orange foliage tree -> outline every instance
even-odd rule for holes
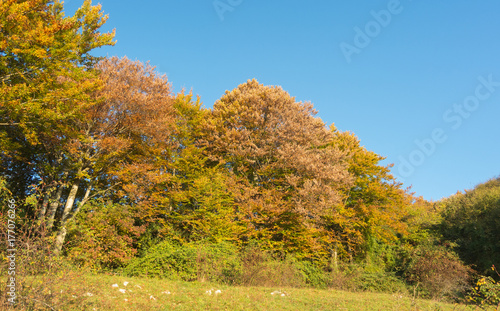
[[[349,187],[344,189],[346,199],[338,209],[336,214],[328,215],[325,219],[325,225],[331,238],[332,244],[336,246],[336,253],[341,252],[349,256],[366,254],[373,241],[388,243],[394,242],[398,236],[407,232],[407,225],[405,221],[408,217],[408,213],[413,197],[406,191],[401,188],[402,184],[393,177],[390,172],[391,165],[383,166],[378,163],[385,158],[360,146],[360,140],[353,134],[349,132],[340,132],[332,125],[331,130],[334,136],[332,146],[349,153],[348,170],[354,178],[354,183]]]
[[[78,137],[69,141],[65,147],[63,157],[68,160],[67,166],[62,166],[60,173],[65,179],[61,187],[67,187],[70,191],[65,201],[57,200],[47,211],[41,210],[40,216],[47,218],[49,226],[53,223],[55,211],[59,202],[65,202],[58,224],[55,251],[60,251],[66,235],[66,224],[74,218],[89,199],[111,193],[116,197],[126,198],[125,203],[134,204],[148,199],[149,190],[164,178],[165,174],[161,175],[162,162],[157,160],[163,155],[169,152],[169,135],[175,126],[173,122],[173,97],[166,77],[156,74],[153,66],[114,57],[101,61],[97,66],[104,85],[95,95],[97,103],[85,111],[85,117],[75,124],[79,132]]]
[[[232,176],[228,185],[233,196],[238,220],[247,224],[246,236],[241,239],[256,239],[266,248],[286,252],[297,252],[310,255],[317,251],[319,246],[316,239],[321,217],[342,201],[343,197],[339,190],[350,184],[351,179],[347,169],[347,153],[331,146],[333,135],[319,118],[315,117],[316,112],[310,103],[298,102],[279,87],[267,87],[254,80],[250,80],[232,91],[227,91],[225,95],[215,103],[211,114],[205,126],[203,145],[213,165],[223,166]]]

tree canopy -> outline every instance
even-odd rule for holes
[[[500,255],[500,178],[496,178],[476,186],[474,189],[458,193],[440,202],[440,208],[443,214],[443,222],[440,224],[442,233],[445,239],[454,244],[458,252],[465,261],[483,274],[492,274],[491,266],[499,263]]]

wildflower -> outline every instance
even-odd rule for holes
[[[122,293],[125,293],[127,291],[124,289],[120,289],[118,290]]]
[[[156,300],[156,298],[151,295],[150,296],[150,300]]]
[[[216,295],[221,293],[221,290],[216,290],[215,293]]]
[[[126,281],[122,284],[125,286],[128,286],[126,285],[130,283]]]
[[[93,295],[93,294],[89,292],[88,291],[85,295],[89,297],[92,297]]]
[[[113,288],[118,287],[118,284],[113,284],[112,286]]]
[[[212,294],[212,290],[208,290],[207,289],[206,294],[211,295]]]
[[[140,289],[142,289],[142,287],[138,285],[136,285],[134,286]]]
[[[171,293],[171,292],[167,290],[167,291],[162,292],[162,294],[165,294],[170,295]]]
[[[283,292],[277,291],[275,291],[270,294],[272,295],[280,295],[282,297],[286,296],[287,294]]]

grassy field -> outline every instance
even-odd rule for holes
[[[68,276],[61,276],[64,282],[55,282],[50,286],[51,290],[44,289],[44,297],[50,296],[51,305],[44,306],[33,299],[33,303],[46,310],[207,310],[481,310],[476,307],[457,304],[449,304],[430,300],[414,299],[409,294],[355,293],[344,291],[288,288],[239,287],[196,282],[180,282],[142,278],[132,278],[108,275],[82,275],[68,283]],[[43,284],[40,280],[27,285],[38,289],[39,295]],[[5,283],[3,279],[0,283],[2,287]]]

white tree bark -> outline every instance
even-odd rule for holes
[[[59,230],[58,230],[54,246],[54,253],[57,257],[60,253],[67,233],[66,225],[68,220],[68,216],[69,216],[74,204],[78,190],[79,186],[79,181],[76,181],[72,186],[70,192],[66,201],[65,205],[61,219]]]
[[[54,197],[53,197],[48,209],[46,217],[47,219],[47,230],[50,230],[49,231],[53,228],[55,216],[58,206],[59,208],[59,203],[61,198],[64,187],[63,185],[59,185]]]
[[[51,193],[49,192],[44,196],[38,216],[38,219],[39,223],[42,222],[45,217],[45,212],[46,214],[48,204],[50,199]]]
[[[66,203],[61,221],[61,225],[56,237],[54,248],[54,254],[59,255],[61,251],[67,234],[67,230],[66,226],[68,222],[73,220],[81,209],[88,201],[90,197],[90,193],[93,185],[89,185],[82,200],[79,203],[76,209],[72,210],[72,207],[74,203],[79,186],[78,184],[74,184],[71,190]]]

